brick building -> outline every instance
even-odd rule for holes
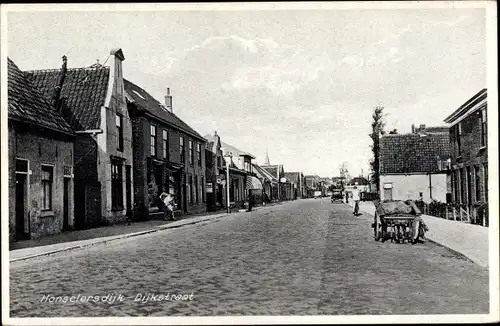
[[[310,198],[314,197],[314,193],[318,188],[319,181],[319,177],[315,175],[305,175],[304,178],[307,196],[309,198]]]
[[[260,166],[256,164],[252,164],[254,172],[255,172],[257,177],[261,182],[263,186],[263,201],[272,201],[277,200],[278,196],[278,179],[272,175]]]
[[[440,202],[446,202],[446,196],[450,188],[446,168],[443,168],[450,159],[450,144],[448,132],[436,132],[426,133],[422,131],[417,133],[401,134],[390,134],[380,137],[380,200],[404,200],[411,199],[416,200],[421,199],[425,202],[436,200]]]
[[[444,121],[451,125],[449,134],[451,145],[451,170],[452,200],[456,207],[456,214],[463,215],[472,222],[487,225],[487,216],[486,211],[488,200],[488,155],[487,146],[488,142],[487,131],[487,90],[483,89],[472,97],[450,115]]]
[[[30,71],[29,75],[34,84],[45,94],[46,98],[51,98],[53,90],[62,77],[63,81],[59,101],[61,114],[76,133],[74,158],[75,228],[86,228],[115,223],[124,222],[132,210],[133,197],[132,164],[132,148],[131,144],[132,130],[124,96],[122,63],[125,59],[122,49],[115,49],[110,52],[110,66],[94,65],[90,67],[65,69],[41,70]]]
[[[225,180],[224,170],[225,164],[220,138],[216,132],[212,135],[206,135],[205,137],[207,140],[205,151],[206,177],[206,187],[207,209],[209,211],[215,211],[226,207],[226,193],[222,180]]]
[[[165,98],[166,102],[164,106],[146,91],[128,80],[124,80],[127,103],[132,122],[133,132],[134,188],[136,219],[141,220],[155,218],[163,218],[163,204],[158,196],[163,192],[168,192],[174,195],[178,213],[183,214],[197,213],[206,211],[205,184],[205,154],[206,140],[173,113],[172,99],[168,88]]]
[[[286,179],[290,182],[291,186],[291,199],[303,198],[304,194],[304,187],[303,174],[300,172],[285,172],[284,174]]]
[[[41,92],[33,85],[24,72],[19,69],[12,60],[8,59],[8,143],[9,157],[8,161],[9,189],[9,242],[54,234],[72,228],[74,223],[73,206],[74,202],[72,173],[74,152],[73,141],[75,136],[71,128],[57,111],[55,104],[59,95],[58,88],[52,88],[52,101],[47,100]],[[67,65],[64,60],[63,68]]]
[[[239,149],[231,145],[221,141],[221,150],[224,156],[224,163],[229,158],[229,184],[229,195],[230,205],[242,206],[248,199],[250,195],[254,195],[261,196],[263,187],[261,182],[257,177],[253,169],[252,161],[256,157],[245,151]],[[220,178],[226,179],[226,168],[225,164],[223,168],[224,174]],[[230,155],[230,158],[225,156]]]

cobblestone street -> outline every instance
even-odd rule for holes
[[[10,297],[11,317],[156,316],[289,315],[386,314],[451,314],[488,313],[488,271],[440,247],[428,242],[415,245],[374,242],[371,226],[372,217],[368,215],[354,217],[351,213],[352,208],[343,204],[331,204],[328,198],[300,200],[254,212],[235,214],[207,223],[203,223],[112,242],[83,249],[12,263],[10,267]],[[102,296],[108,294],[121,294],[128,299],[121,302],[86,302],[82,303],[40,302],[43,295],[60,296]],[[191,301],[161,301],[142,303],[134,300],[138,293],[173,294],[193,294]]]

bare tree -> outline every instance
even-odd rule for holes
[[[372,116],[372,131],[369,135],[373,142],[374,143],[370,146],[372,150],[373,154],[373,158],[370,162],[371,172],[371,177],[376,186],[376,191],[379,192],[380,181],[379,176],[379,169],[380,163],[379,159],[380,147],[380,136],[384,134],[385,120],[384,107],[380,106],[375,106]]]

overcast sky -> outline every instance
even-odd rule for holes
[[[162,102],[167,86],[172,89],[174,112],[202,135],[217,131],[222,140],[256,156],[258,163],[263,163],[267,148],[272,164],[283,164],[286,171],[297,171],[331,177],[339,174],[338,166],[347,160],[351,176],[368,172],[368,162],[371,157],[369,132],[373,107],[378,104],[385,106],[388,127],[407,133],[413,124],[443,125],[443,119],[486,85],[486,44],[485,11],[481,9],[405,10],[223,11],[88,12],[9,12],[8,17],[8,55],[22,70],[60,68],[62,54],[68,55],[68,67],[82,67],[107,60],[111,48],[122,47],[125,57],[123,72],[126,78],[142,87]]]

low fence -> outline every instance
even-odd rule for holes
[[[460,203],[446,203],[435,201],[428,203],[421,201],[415,201],[417,206],[423,214],[456,221],[460,221],[473,224],[485,226],[489,226],[488,203],[477,203],[473,205],[468,205]]]

